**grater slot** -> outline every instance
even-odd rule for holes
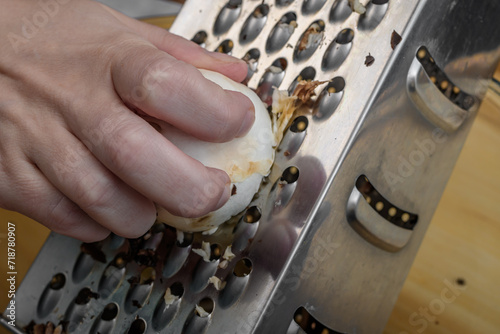
[[[299,307],[295,312],[295,313],[286,334],[347,334],[345,333],[339,332],[329,328],[321,323],[316,319],[303,307]]]
[[[374,245],[384,250],[392,252],[396,252],[402,249],[409,241],[414,228],[418,221],[418,215],[408,212],[397,207],[380,194],[370,182],[366,176],[361,175],[357,180],[349,198],[347,206],[347,218],[352,228],[362,237]]]
[[[437,65],[435,60],[425,46],[421,46],[418,50],[413,61],[409,71],[407,86],[410,97],[428,120],[437,126],[448,132],[452,132],[457,130],[477,107],[476,99],[472,96],[462,91],[458,86],[454,85],[441,68]]]

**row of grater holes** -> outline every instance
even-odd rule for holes
[[[64,319],[69,333],[84,320],[93,297],[106,299],[116,292],[124,281],[127,263],[125,250],[130,247],[123,238],[113,235],[98,247],[115,250],[116,256],[107,266],[102,275],[97,293],[92,292],[88,287],[83,287],[72,301],[66,312]],[[143,269],[139,278],[134,283],[129,280],[130,286],[124,302],[124,310],[128,315],[138,312],[140,308],[148,303],[156,277],[156,271],[154,266],[147,266],[139,264]],[[235,253],[240,252],[247,248],[254,236],[258,227],[261,215],[260,208],[253,206],[246,210],[241,219],[234,229],[235,240],[234,249]],[[63,296],[67,278],[64,273],[56,273],[42,293],[37,306],[37,313],[39,318],[43,318],[49,315],[56,307]],[[169,286],[171,294],[178,298],[177,304],[168,311],[164,306],[164,294],[162,294],[156,305],[152,320],[152,325],[155,330],[160,330],[167,326],[176,315],[184,292],[184,286],[178,281]],[[106,263],[104,252],[99,255],[99,250],[91,246],[92,250],[82,251],[74,266],[71,277],[74,283],[81,283],[92,271],[96,262]],[[113,330],[120,308],[116,303],[112,302],[106,305],[94,322],[91,332],[108,333]],[[240,296],[242,292],[242,284],[236,284],[232,290],[230,285],[224,288],[220,300],[222,306],[227,307],[233,304]],[[235,265],[232,271],[232,277],[247,279],[252,270],[252,261],[247,258],[241,258]],[[298,179],[298,169],[292,166],[286,169],[277,181],[286,184],[294,184]],[[144,319],[138,318],[132,322],[128,333],[143,333],[146,329],[147,325]],[[212,243],[210,260],[215,262],[216,270],[222,251],[220,246]],[[210,315],[215,306],[214,300],[208,298],[202,298],[198,304]],[[174,248],[183,249],[190,253],[193,240],[188,233],[183,243],[176,242]],[[304,131],[307,126],[301,121],[291,126],[291,132],[298,133]],[[156,250],[162,239],[167,236],[163,235],[151,244],[152,250]],[[195,288],[193,292],[200,292],[207,287],[208,283],[200,287]],[[187,260],[187,255],[177,268],[177,272]],[[159,235],[158,231],[147,240],[154,240]],[[208,265],[213,264],[200,260],[197,264]],[[110,284],[104,282],[110,278],[113,280]],[[168,275],[167,279],[172,278],[176,273]],[[201,278],[207,283],[208,277]],[[95,244],[82,244],[88,249],[88,245]],[[215,275],[215,270],[208,275]],[[228,282],[232,282],[230,278],[226,278]],[[185,324],[189,325],[189,318]],[[196,276],[196,268],[193,276]]]
[[[239,40],[241,44],[246,44],[251,42],[260,34],[268,20],[270,9],[268,4],[262,3],[255,8],[245,21],[239,34]],[[229,0],[219,13],[214,23],[213,30],[214,35],[218,36],[228,32],[233,25],[239,18],[242,11],[242,0]],[[367,5],[367,11],[359,17],[358,27],[362,30],[371,30],[375,28],[382,19],[387,9],[388,0],[371,0]],[[277,38],[274,34],[278,31],[280,36],[287,39],[289,38],[297,26],[297,15],[293,12],[288,12],[279,19],[268,38],[268,41]],[[352,13],[352,10],[349,6],[347,0],[336,0],[330,10],[329,17],[329,22],[334,23],[344,22]],[[304,0],[302,4],[301,11],[302,15],[311,15],[316,13],[323,8],[327,0]],[[279,7],[286,7],[294,1],[281,1],[277,0],[275,4]],[[277,51],[285,45],[286,41],[279,43],[279,47],[273,46],[267,50],[270,52]],[[281,41],[281,37],[276,39]]]

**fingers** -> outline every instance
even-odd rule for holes
[[[9,189],[9,196],[4,204],[7,209],[17,211],[26,215],[44,225],[55,232],[87,242],[93,242],[101,240],[105,238],[109,235],[110,231],[97,223],[92,219],[82,210],[54,187],[40,172],[37,168],[26,161],[14,165],[15,172],[9,172],[8,175],[9,184],[4,183],[6,179],[2,180],[0,187],[3,189]]]
[[[149,115],[167,122],[194,136],[206,141],[222,142],[245,135],[252,126],[254,119],[254,108],[252,103],[247,97],[240,93],[225,90],[203,77],[197,69],[151,46],[136,45],[130,51],[124,50],[123,56],[113,64],[111,74],[116,91],[124,101]]]
[[[67,120],[75,133],[101,162],[118,177],[145,196],[162,206],[175,215],[187,217],[199,217],[222,206],[230,197],[230,180],[226,173],[222,171],[205,167],[198,161],[187,156],[153,128],[145,120],[130,112],[125,106],[115,105],[106,113],[94,112],[80,113]]]
[[[177,59],[195,66],[195,67],[215,71],[221,73],[237,82],[241,82],[247,76],[247,65],[243,60],[224,54],[208,51],[193,42],[179,36],[170,33],[164,29],[142,22],[130,18],[112,9],[106,7],[106,9],[122,22],[154,45],[159,49],[168,53]]]
[[[33,149],[32,158],[46,178],[70,200],[76,204],[92,218],[104,227],[118,235],[129,238],[135,238],[144,234],[154,224],[156,217],[156,211],[154,203],[124,183],[102,165],[77,138],[62,128],[55,127],[51,137],[42,139],[39,146]]]

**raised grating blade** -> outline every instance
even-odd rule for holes
[[[127,240],[114,236],[99,244],[83,245],[78,241],[52,233],[16,294],[18,328],[30,323],[63,322],[72,333],[266,333],[381,333],[413,260],[500,57],[500,32],[495,23],[500,14],[499,1],[383,0],[362,1],[367,13],[352,12],[347,0],[186,1],[171,30],[213,51],[217,50],[247,60],[250,70],[246,82],[268,103],[275,88],[292,92],[300,80],[328,81],[317,87],[311,102],[311,112],[297,117],[288,129],[277,151],[275,165],[248,209],[211,236],[185,234],[179,243],[175,230],[159,224],[141,239]],[[208,263],[192,249],[202,249],[203,242],[209,242]],[[230,244],[234,258],[225,252]]]

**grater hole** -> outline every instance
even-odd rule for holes
[[[290,86],[288,90],[289,95],[293,94],[299,82],[303,81],[304,80],[309,82],[315,79],[316,71],[312,66],[307,66],[309,67],[304,68],[300,73],[294,80]]]
[[[446,74],[438,66],[426,47],[423,46],[418,49],[416,56],[427,74],[429,78],[440,91],[446,97],[453,103],[464,110],[469,110],[475,103],[475,99],[470,95],[464,92],[450,80]]]
[[[252,206],[246,210],[243,221],[246,223],[252,224],[257,222],[259,221],[261,217],[261,213],[260,209],[256,206]]]
[[[286,168],[283,172],[281,177],[280,180],[286,182],[287,184],[291,184],[296,182],[298,180],[299,176],[299,169],[296,167],[295,166],[291,166],[291,167]]]
[[[146,332],[147,325],[145,320],[141,318],[138,318],[132,322],[127,333],[130,334],[142,334]]]
[[[215,261],[219,259],[222,255],[222,249],[220,245],[218,244],[211,244],[210,249],[211,249],[210,260],[211,261]]]
[[[42,293],[38,302],[37,309],[37,313],[40,318],[47,316],[55,307],[57,305],[63,294],[63,288],[66,283],[66,279],[65,275],[61,273],[56,273],[51,279],[47,285]]]
[[[324,34],[325,24],[323,20],[317,20],[310,25],[302,35],[295,49],[294,54],[294,60],[298,61],[302,61],[308,59],[316,50],[320,44],[323,38]]]
[[[207,314],[207,315],[202,316],[200,313],[196,312],[196,315],[200,317],[205,317],[210,315],[213,311],[215,306],[214,301],[210,298],[206,297],[199,302],[197,306],[198,306],[204,310]]]
[[[279,7],[284,7],[289,5],[295,1],[293,0],[276,0],[276,5]]]
[[[182,242],[176,241],[176,244],[178,247],[185,248],[191,245],[194,239],[194,237],[193,233],[184,232],[183,235],[184,238],[183,238]]]
[[[213,31],[215,35],[219,35],[224,33],[228,31],[238,18],[241,12],[242,0],[230,0],[222,9],[217,18],[214,24]]]
[[[178,310],[180,301],[184,293],[184,289],[183,285],[179,282],[175,282],[168,288],[158,302],[153,315],[152,324],[154,329],[158,331],[164,328],[168,324],[170,323],[175,316]]]
[[[184,292],[184,288],[181,282],[175,282],[170,286],[171,294],[179,298],[180,298],[183,296]]]
[[[362,175],[356,180],[356,187],[371,207],[378,212],[378,214],[395,225],[409,230],[413,230],[418,221],[418,215],[410,213],[397,207],[391,203],[378,192],[370,182],[366,176]]]
[[[117,249],[122,246],[125,240],[125,238],[119,236],[113,233],[112,232],[108,238],[108,248],[113,249]]]
[[[246,78],[244,79],[242,83],[246,85],[247,85],[253,74],[257,72],[258,68],[258,61],[260,57],[260,52],[258,49],[254,48],[250,50],[249,50],[242,59],[247,63],[248,69]]]
[[[260,80],[256,92],[260,99],[269,106],[272,104],[272,94],[274,90],[274,87],[279,87],[284,77],[287,66],[287,60],[284,58],[278,58],[273,62],[269,68],[268,67]]]
[[[323,70],[336,70],[340,67],[347,57],[350,52],[353,43],[354,33],[351,29],[343,29],[337,36],[333,42],[329,46],[323,58],[322,62],[322,66]]]
[[[152,267],[147,267],[142,270],[138,280],[136,276],[129,279],[130,287],[125,299],[125,310],[129,313],[133,313],[144,306],[148,300],[152,291],[154,282],[156,278],[156,270]]]
[[[299,326],[306,334],[345,334],[340,332],[333,330],[327,327],[317,320],[303,307],[299,307],[296,311],[293,317],[293,322]],[[291,326],[289,327],[293,328],[296,326]]]
[[[299,133],[303,132],[307,129],[308,125],[308,121],[307,117],[303,116],[298,116],[300,117],[295,118],[290,127],[290,131],[294,132],[295,133]]]
[[[302,5],[302,13],[306,15],[312,14],[315,13],[321,9],[326,2],[326,0],[304,0],[303,4]]]
[[[228,54],[230,55],[234,45],[233,41],[229,39],[225,39],[215,50],[215,51],[221,53]]]
[[[86,287],[82,289],[81,289],[75,299],[75,304],[80,305],[85,305],[89,303],[92,299],[96,299],[99,298],[99,294],[97,293],[92,292],[91,288]]]
[[[337,0],[333,6],[330,12],[329,20],[334,23],[346,21],[345,20],[351,15],[352,11],[347,1],[341,0]]]
[[[207,46],[206,45],[206,41],[208,36],[206,32],[204,31],[198,31],[191,40],[192,41],[197,44],[203,47]]]
[[[371,0],[366,6],[366,12],[360,16],[358,24],[358,29],[363,30],[372,30],[376,28],[382,20],[387,12],[388,6],[388,0]]]
[[[271,32],[267,40],[266,45],[266,52],[270,53],[275,52],[283,48],[295,30],[297,26],[297,15],[293,12],[289,12],[282,16]]]
[[[117,304],[115,303],[108,303],[103,310],[101,315],[101,319],[105,321],[111,321],[115,319],[117,317],[119,309]]]
[[[237,277],[245,277],[249,275],[251,273],[252,269],[252,262],[247,258],[243,258],[238,261],[235,266],[233,270],[233,274]]]
[[[62,289],[65,286],[66,280],[65,274],[59,273],[55,275],[54,275],[49,283],[49,285],[50,289],[54,290],[58,290]]]
[[[269,6],[266,4],[262,4],[257,6],[247,19],[244,24],[242,29],[240,33],[239,40],[242,44],[251,42],[257,37],[262,30],[265,25],[269,11]]]
[[[329,118],[334,112],[337,108],[341,101],[343,96],[345,85],[345,80],[341,77],[336,77],[331,80],[318,97],[317,102],[315,107],[313,119],[317,121],[323,121]]]
[[[118,287],[121,283],[124,277],[125,273],[125,267],[128,261],[125,259],[126,253],[119,253],[114,259],[108,266],[104,271],[99,282],[98,290],[101,295],[106,298],[114,292]]]

